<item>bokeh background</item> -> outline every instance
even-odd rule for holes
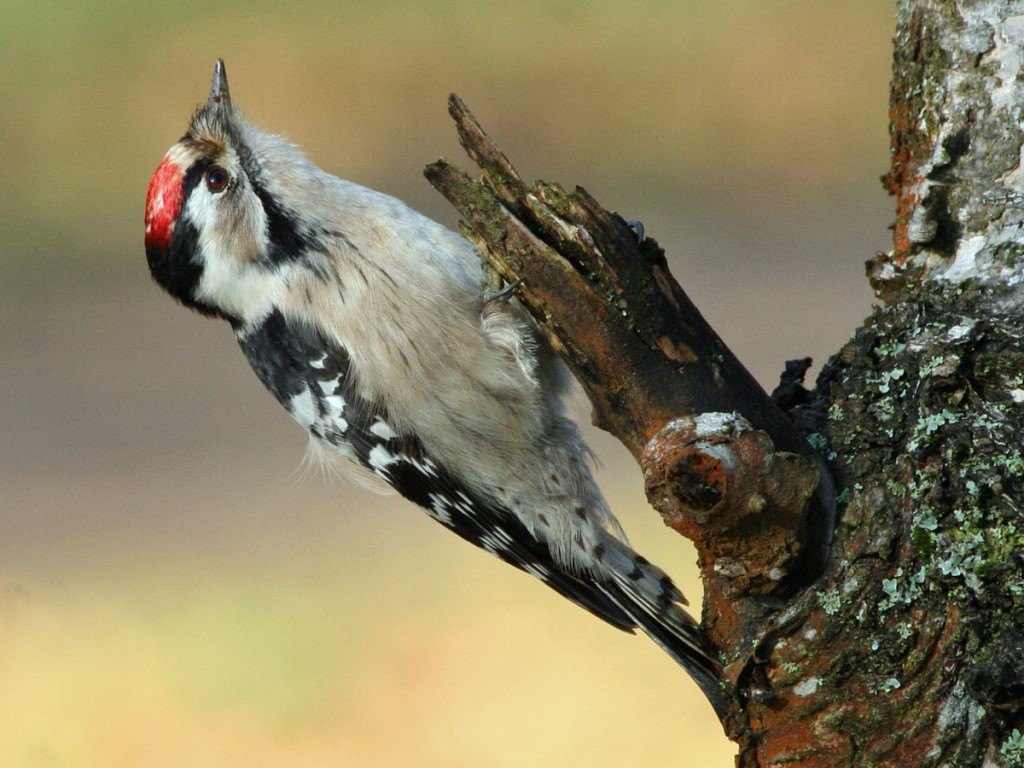
[[[682,285],[765,386],[772,387],[785,359],[809,354],[822,363],[871,310],[862,262],[887,245],[892,208],[877,179],[887,168],[887,103],[892,13],[890,0],[832,3],[777,0],[316,2],[139,3],[127,0],[2,0],[0,9],[0,766],[67,768],[289,766],[728,766],[733,752],[692,683],[650,641],[615,632],[521,574],[454,538],[407,504],[301,472],[305,438],[249,372],[227,327],[180,310],[150,283],[142,249],[142,211],[148,177],[205,96],[214,57],[226,58],[233,95],[249,118],[300,143],[322,167],[387,192],[454,226],[456,217],[422,178],[421,168],[441,154],[462,160],[445,104],[450,90],[461,95],[526,176],[583,185],[605,205],[643,223],[666,249]],[[670,571],[699,606],[694,553],[645,505],[637,466],[614,441],[594,433],[605,489],[638,549]]]

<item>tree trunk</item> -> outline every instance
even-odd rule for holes
[[[897,201],[894,249],[869,261],[869,278],[885,304],[825,366],[813,392],[799,383],[807,363],[794,362],[772,402],[715,335],[668,272],[661,249],[584,193],[540,182],[528,187],[456,97],[451,103],[464,145],[484,175],[476,182],[444,161],[428,167],[428,178],[461,210],[465,229],[500,277],[519,283],[516,293],[569,363],[592,399],[595,422],[621,439],[644,469],[649,498],[668,524],[696,541],[705,585],[704,628],[722,655],[725,687],[732,704],[724,726],[739,746],[738,766],[1024,766],[1024,292],[1024,14],[1024,8],[1003,0],[900,0],[891,102],[892,167],[884,182]]]

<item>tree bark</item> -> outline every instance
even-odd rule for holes
[[[518,284],[515,292],[577,375],[594,405],[594,421],[625,443],[643,467],[648,496],[667,523],[695,541],[705,584],[704,628],[721,655],[730,710],[724,726],[739,746],[738,766],[1024,766],[1024,247],[1024,85],[1024,8],[1005,0],[901,0],[898,6],[891,108],[892,166],[884,182],[898,202],[893,249],[868,263],[871,282],[885,303],[825,366],[813,392],[799,383],[807,364],[795,361],[772,402],[735,359],[671,277],[661,249],[577,188],[572,194],[544,181],[528,186],[455,96],[450,104],[464,146],[483,173],[478,182],[441,160],[426,175],[465,217],[464,229],[499,277]]]

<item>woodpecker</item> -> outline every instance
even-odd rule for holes
[[[389,196],[330,175],[312,164],[297,147],[244,121],[231,101],[223,60],[217,60],[207,103],[196,111],[184,136],[168,150],[149,183],[145,217],[145,255],[154,281],[186,307],[230,323],[242,351],[262,383],[309,434],[311,451],[319,459],[383,481],[454,533],[536,578],[618,629],[644,631],[694,678],[721,718],[726,710],[718,663],[696,622],[683,609],[685,597],[663,571],[633,551],[588,468],[590,451],[562,405],[572,378],[517,301],[506,295],[486,294],[483,262],[467,240]]]

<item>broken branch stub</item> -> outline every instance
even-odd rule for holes
[[[456,95],[448,103],[463,145],[482,173],[476,181],[443,159],[427,167],[426,178],[462,213],[464,231],[494,271],[508,281],[522,280],[514,292],[583,386],[594,407],[594,422],[624,443],[644,469],[651,501],[671,525],[696,541],[707,580],[728,578],[710,592],[717,602],[733,599],[738,624],[744,620],[735,598],[811,582],[822,568],[832,517],[831,483],[821,459],[710,327],[669,272],[663,250],[650,238],[643,239],[619,216],[604,209],[581,187],[571,192],[544,181],[528,186]],[[729,429],[713,434],[703,429],[711,415],[728,415]]]
[[[766,609],[758,599],[777,590],[799,556],[799,544],[808,535],[806,510],[819,482],[814,466],[795,454],[776,451],[769,436],[735,413],[709,413],[673,420],[648,442],[642,460],[647,495],[669,525],[696,543],[706,594],[706,604],[715,608],[705,613],[704,627],[712,641],[726,652],[728,664],[747,651],[757,639]]]

